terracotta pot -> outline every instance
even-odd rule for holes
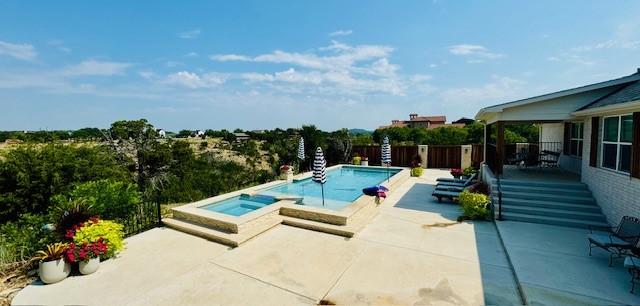
[[[44,283],[49,284],[55,283],[60,281],[66,278],[70,274],[71,268],[70,264],[65,262],[62,258],[58,260],[45,262],[40,262],[38,269],[38,274],[40,278]]]
[[[98,256],[97,258],[93,258],[88,260],[82,261],[79,264],[79,270],[81,274],[86,275],[91,274],[97,271],[99,267],[100,262],[100,258]]]

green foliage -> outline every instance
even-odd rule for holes
[[[353,145],[370,145],[374,144],[372,134],[356,134],[358,135],[353,135],[351,136],[351,140]]]
[[[208,149],[207,148],[208,146],[208,142],[206,141],[202,141],[199,146],[199,149],[202,150]]]
[[[355,165],[360,165],[361,163],[361,157],[359,156],[354,156],[352,159],[352,164]]]
[[[113,221],[105,220],[98,220],[97,222],[89,221],[82,227],[76,231],[73,239],[74,243],[80,245],[84,243],[93,243],[98,242],[101,237],[108,246],[108,250],[106,254],[105,258],[110,258],[125,248],[124,241],[123,225],[120,224]]]
[[[424,169],[421,167],[415,167],[411,169],[411,176],[415,177],[419,177],[422,176]]]
[[[49,215],[55,226],[55,230],[60,236],[64,236],[67,230],[72,228],[73,226],[86,221],[96,214],[95,213],[90,205],[82,198],[70,199],[69,199],[60,195],[54,197],[54,204],[50,211]]]
[[[75,201],[79,201],[83,202],[88,211],[105,219],[124,220],[134,212],[141,203],[141,196],[135,184],[128,183],[110,180],[100,180],[87,182],[76,185],[74,189],[66,195],[58,195],[54,197],[54,202],[66,204]],[[63,210],[65,206],[61,206],[55,205],[58,211]]]
[[[9,222],[0,225],[0,264],[4,264],[29,259],[39,250],[43,249],[46,245],[56,240],[56,234],[43,226],[47,223],[45,215],[41,215],[23,214],[17,221]]]
[[[43,213],[47,211],[51,203],[51,196],[68,192],[77,183],[110,178],[123,181],[130,181],[131,176],[125,167],[115,161],[110,151],[101,147],[65,145],[51,143],[43,146],[24,145],[10,151],[5,152],[0,159],[0,222],[16,220],[19,215],[25,213]]]
[[[470,176],[476,174],[478,172],[477,169],[471,166],[464,169],[462,174],[465,176]]]
[[[327,145],[326,149],[325,156],[328,162],[332,164],[344,163],[348,163],[351,155],[351,150],[352,148],[351,139],[346,128],[338,131],[332,132],[327,138]]]
[[[486,219],[489,214],[488,203],[489,205],[489,198],[487,195],[479,193],[475,193],[465,190],[460,195],[458,199],[463,211],[463,215],[465,218],[474,220],[479,219]]]

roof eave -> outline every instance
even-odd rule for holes
[[[640,100],[632,101],[599,107],[595,107],[573,112],[571,115],[576,116],[587,116],[597,114],[616,112],[620,112],[634,110],[640,110]]]

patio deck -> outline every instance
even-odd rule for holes
[[[546,182],[569,183],[577,183],[581,182],[580,175],[566,171],[558,167],[554,168],[535,167],[521,168],[511,165],[505,165],[503,171],[502,179],[509,180],[535,181]]]
[[[119,258],[103,262],[99,270],[92,275],[71,277],[59,283],[45,286],[36,283],[22,290],[13,301],[14,305],[38,304],[147,305],[314,305],[325,299],[340,305],[481,305],[488,304],[511,305],[521,304],[513,276],[494,224],[487,222],[455,222],[460,212],[458,205],[438,203],[430,197],[436,177],[449,175],[447,171],[429,169],[423,178],[411,178],[395,189],[383,204],[378,215],[356,237],[348,238],[280,225],[256,237],[235,249],[166,228],[157,228],[127,239],[128,247]]]

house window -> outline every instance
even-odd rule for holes
[[[607,168],[628,173],[630,172],[632,139],[632,128],[633,122],[632,115],[623,115],[621,116],[605,117],[603,121],[602,150],[602,157],[601,166]]]
[[[583,145],[583,136],[584,122],[572,122],[571,125],[570,151],[570,155],[576,156],[578,157],[582,157]]]

